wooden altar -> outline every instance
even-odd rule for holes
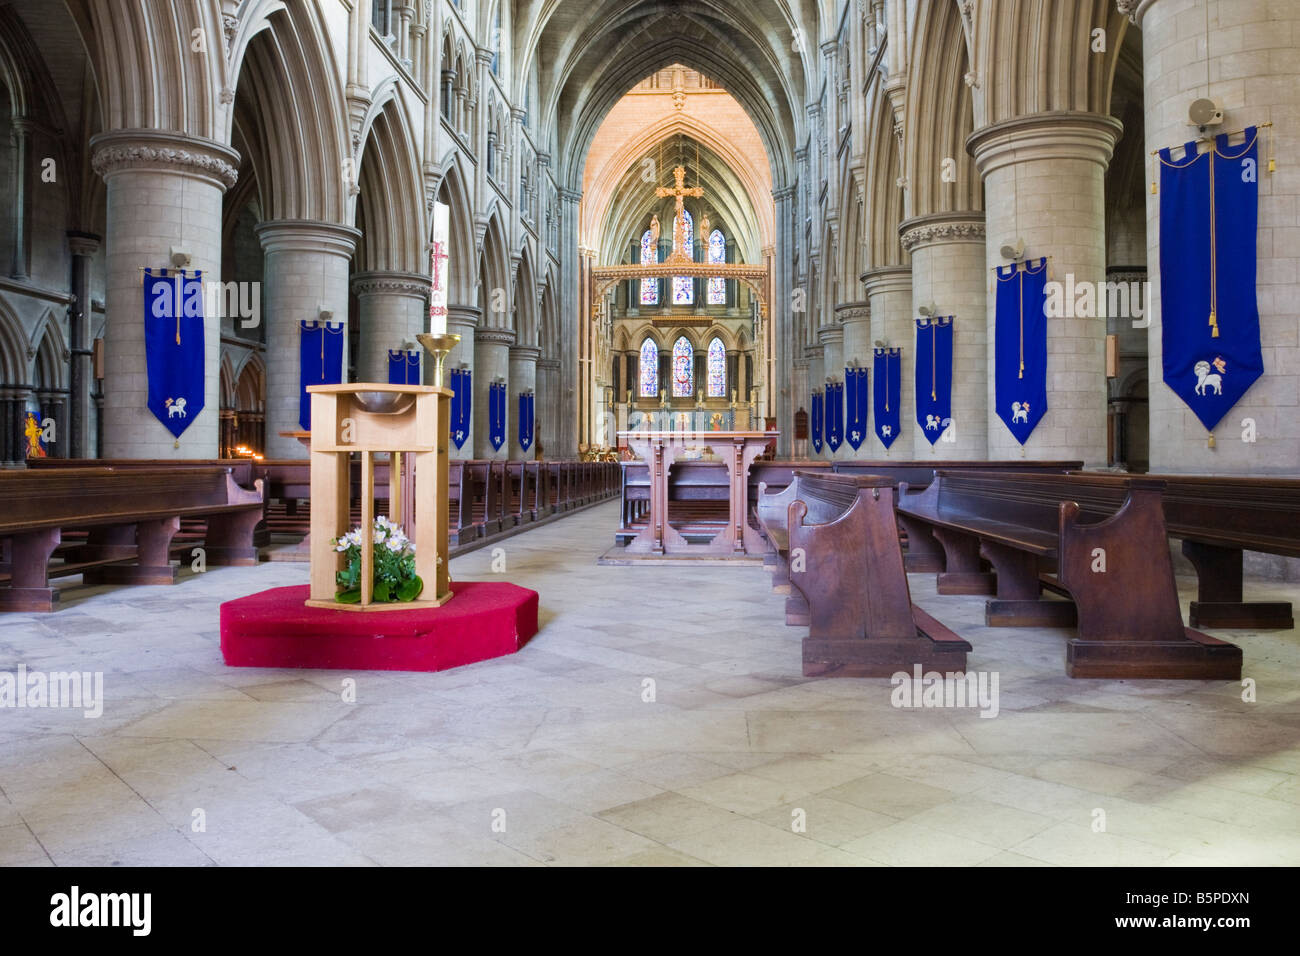
[[[629,556],[640,555],[675,558],[760,558],[767,550],[757,531],[749,526],[748,473],[750,466],[779,435],[777,431],[660,431],[638,430],[617,433],[629,449],[649,465],[650,481],[649,521],[644,529],[622,549]],[[690,543],[669,520],[669,477],[675,463],[711,460],[726,468],[728,482],[727,523],[708,543]]]

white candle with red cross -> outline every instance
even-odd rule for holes
[[[432,239],[430,255],[431,265],[431,286],[429,320],[429,333],[437,337],[447,333],[447,295],[449,251],[449,206],[437,201],[434,205]]]

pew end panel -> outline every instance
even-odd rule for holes
[[[888,677],[919,665],[927,670],[964,671],[970,644],[912,606],[894,512],[895,493],[892,480],[873,476],[837,476],[838,481],[820,477],[802,483],[804,497],[788,504],[789,563],[792,597],[801,596],[806,603],[809,632],[802,645],[804,676]],[[807,523],[810,508],[814,510],[821,523]]]
[[[1161,501],[1164,482],[1132,479],[1125,504],[1112,516],[1094,524],[1081,524],[1079,503],[1068,501],[1059,503],[1060,582],[1073,595],[1078,611],[1078,635],[1067,646],[1067,674],[1072,677],[1240,680],[1243,656],[1240,648],[1183,626]]]

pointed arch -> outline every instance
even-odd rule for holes
[[[438,191],[438,200],[449,207],[450,258],[448,266],[450,279],[449,304],[469,306],[475,303],[479,258],[476,252],[473,207],[466,184],[471,179],[462,166],[463,160],[459,151],[453,149],[442,161],[443,176]]]
[[[408,113],[398,93],[395,78],[390,78],[378,90],[362,131],[363,143],[359,174],[360,193],[355,199],[361,207],[359,215],[365,225],[355,259],[357,271],[392,271],[423,273],[424,237],[432,226],[425,221],[422,177]]]
[[[509,329],[512,325],[511,292],[511,272],[508,248],[499,210],[494,207],[486,225],[479,262],[478,306],[482,311],[482,328]]]
[[[329,33],[317,2],[284,3],[279,0],[254,0],[231,43],[232,75],[236,77],[234,109],[229,110],[225,138],[247,159],[257,176],[261,209],[266,220],[311,219],[334,223],[350,223],[350,190],[356,186],[356,158],[351,154],[348,110],[339,78],[341,73],[327,40]]]
[[[657,397],[660,391],[659,376],[659,344],[653,335],[646,335],[641,344],[639,351],[639,387],[638,394],[642,397]]]

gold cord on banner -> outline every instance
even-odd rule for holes
[[[183,270],[177,270],[176,279],[176,332],[175,341],[178,346],[181,345],[181,321],[183,286]]]
[[[1210,309],[1208,323],[1212,330],[1212,337],[1219,337],[1219,331],[1217,319],[1217,254],[1214,162],[1212,155],[1208,161],[1209,173],[1210,259]]]
[[[932,401],[937,401],[936,382],[936,363],[937,341],[937,322],[932,322],[932,345],[931,349],[932,363]]]
[[[886,350],[885,357],[885,361],[884,365],[885,369],[885,382],[886,400],[885,409],[888,413],[890,409],[889,403],[888,368],[889,353]]]
[[[1024,358],[1023,315],[1023,282],[1024,270],[1019,270],[1019,332],[1020,352],[1019,371],[1018,378],[1023,379],[1023,375],[1025,367]]]

